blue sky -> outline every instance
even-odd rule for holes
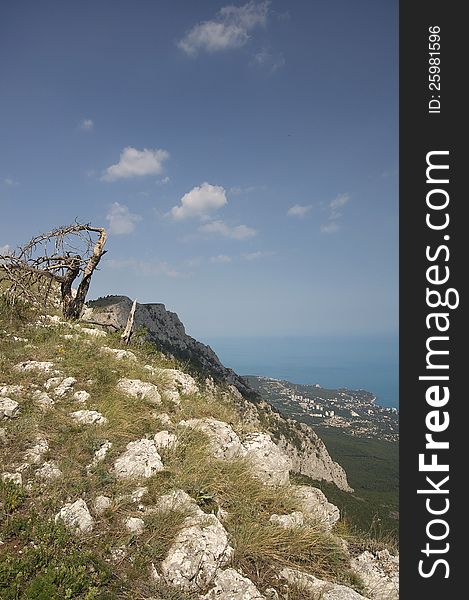
[[[162,302],[180,315],[189,333],[196,336],[345,335],[397,332],[398,192],[397,1],[358,0],[242,2],[171,0],[41,1],[9,1],[0,7],[0,247],[12,247],[47,229],[78,219],[109,228],[108,252],[94,280],[90,297],[120,292],[145,302]]]

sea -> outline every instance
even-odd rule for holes
[[[334,388],[363,389],[373,393],[377,398],[376,403],[382,406],[399,408],[398,337],[389,335],[375,336],[323,337],[220,337],[203,340],[210,345],[225,366],[231,368],[240,375],[255,375],[281,379],[300,384],[318,384],[326,388]]]

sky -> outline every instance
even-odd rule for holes
[[[0,251],[8,251],[39,233],[77,220],[108,228],[107,253],[93,279],[89,298],[122,293],[143,302],[161,302],[179,315],[189,333],[201,339],[216,336],[367,335],[397,333],[398,318],[398,0],[243,1],[137,0],[64,1],[4,0],[0,10]]]

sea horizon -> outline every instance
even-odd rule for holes
[[[318,384],[322,387],[335,389],[342,388],[367,390],[375,395],[377,405],[399,408],[398,345],[398,335],[387,334],[368,336],[284,336],[262,337],[211,337],[202,341],[211,347],[225,366],[231,368],[241,376],[253,375],[285,380],[295,384]]]

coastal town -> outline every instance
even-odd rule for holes
[[[323,388],[319,384],[309,385],[296,384],[283,380],[258,376],[245,376],[251,386],[266,400],[286,416],[309,424],[324,427],[341,429],[348,434],[359,437],[380,439],[394,442],[399,440],[399,412],[397,408],[381,406],[376,403],[376,397],[366,390],[334,389]]]

